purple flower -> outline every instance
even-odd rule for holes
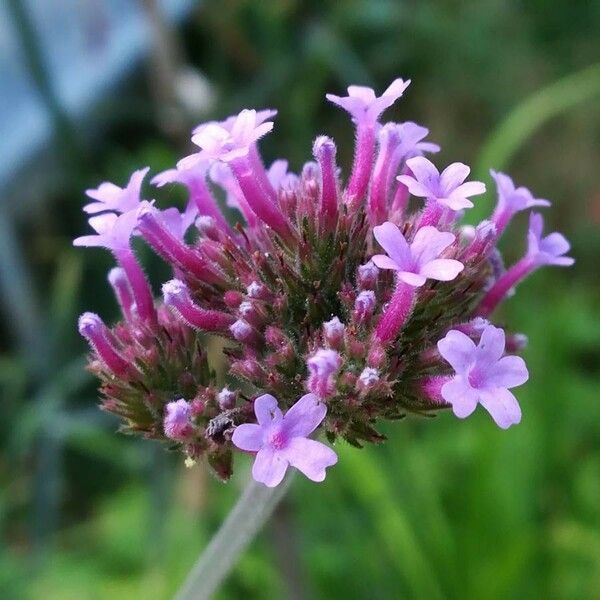
[[[437,144],[423,141],[425,137],[429,134],[429,129],[411,121],[399,123],[398,128],[400,140],[397,151],[403,159],[421,155],[426,152],[435,153],[440,152],[440,146]]]
[[[504,429],[521,421],[521,410],[516,399],[509,389],[524,384],[528,378],[528,371],[522,358],[514,356],[503,356],[505,348],[505,335],[503,330],[490,324],[483,330],[478,346],[463,332],[452,330],[437,344],[440,354],[452,367],[456,374],[451,380],[442,386],[441,393],[444,399],[451,404],[454,414],[461,419],[469,416],[475,409],[478,402],[488,411],[498,426]]]
[[[492,170],[490,172],[496,183],[498,199],[497,203],[492,219],[499,233],[504,230],[512,217],[515,213],[535,207],[548,207],[551,203],[547,200],[534,198],[533,194],[526,187],[520,187],[516,188],[512,179],[507,175],[503,173]]]
[[[99,247],[103,247],[110,250],[120,250],[129,248],[129,241],[137,224],[137,210],[132,210],[119,215],[112,213],[106,213],[91,217],[88,222],[96,232],[96,235],[89,235],[76,238],[73,242],[73,246]]]
[[[573,257],[563,256],[570,250],[570,244],[562,234],[555,232],[542,238],[543,224],[543,217],[538,213],[531,213],[528,234],[528,249],[526,255],[518,261],[509,269],[498,276],[495,282],[481,301],[477,311],[480,316],[488,316],[505,297],[511,295],[516,285],[537,269],[546,265],[550,265],[566,267],[575,263]]]
[[[182,242],[186,233],[190,226],[194,223],[198,213],[196,206],[192,203],[188,203],[184,212],[180,212],[177,208],[173,207],[168,208],[162,211],[157,211],[160,220],[164,226],[177,240]]]
[[[191,422],[191,407],[189,403],[183,399],[170,402],[166,405],[166,411],[163,422],[164,431],[166,436],[171,439],[178,441],[186,441],[193,432],[193,426]]]
[[[145,176],[149,172],[149,167],[147,167],[136,171],[132,174],[126,188],[121,188],[110,182],[103,182],[98,188],[86,190],[86,195],[96,201],[88,204],[83,207],[84,212],[92,214],[108,210],[123,213],[137,208],[140,201],[140,195],[142,183]]]
[[[530,218],[528,236],[528,246],[527,257],[537,266],[547,265],[564,266],[571,266],[575,262],[573,258],[564,256],[570,249],[570,244],[563,235],[557,232],[552,233],[545,237],[542,237],[544,223],[542,215],[538,213],[531,213]]]
[[[464,266],[461,262],[453,259],[442,259],[436,258],[449,246],[454,242],[455,238],[454,234],[447,232],[440,232],[435,227],[427,226],[418,230],[410,246],[397,226],[390,222],[386,222],[379,226],[374,227],[373,232],[376,239],[388,255],[375,255],[371,259],[379,269],[391,269],[398,272],[398,278],[409,285],[417,287],[422,286],[428,278],[443,281],[451,281],[463,270]]]
[[[232,438],[233,444],[242,450],[257,453],[252,470],[253,479],[270,487],[275,487],[281,482],[289,466],[295,467],[311,480],[317,482],[324,481],[326,474],[325,469],[337,463],[337,454],[326,445],[308,438],[324,419],[327,411],[326,406],[313,394],[304,395],[283,415],[273,395],[265,394],[254,400],[254,409],[258,424],[241,424],[234,430]]]
[[[397,180],[406,185],[412,195],[432,200],[454,211],[470,208],[474,205],[468,198],[485,192],[485,185],[481,182],[464,182],[470,172],[470,168],[462,163],[454,163],[448,166],[441,174],[432,162],[422,156],[418,156],[407,160],[406,164],[414,175],[398,175]]]
[[[211,123],[199,128],[192,138],[192,142],[200,147],[207,158],[222,160],[226,162],[247,155],[251,146],[259,139],[272,130],[274,122],[261,120],[256,110],[244,109],[236,116],[222,124]]]
[[[288,160],[278,159],[273,162],[267,171],[267,176],[271,184],[275,190],[278,190],[282,183],[288,175]]]
[[[404,91],[410,85],[410,80],[404,81],[401,77],[392,82],[379,98],[377,97],[374,90],[368,87],[352,85],[347,88],[348,96],[342,97],[332,94],[326,94],[326,98],[331,102],[339,106],[348,112],[356,123],[366,122],[371,123],[375,123],[383,112],[393,104],[396,100],[402,96]]]

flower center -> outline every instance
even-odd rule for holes
[[[477,367],[473,367],[469,373],[468,378],[469,383],[473,388],[477,388],[481,387],[484,381],[485,377],[484,371]]]
[[[280,450],[286,445],[287,441],[282,431],[276,431],[271,434],[270,439],[270,444],[274,450]]]

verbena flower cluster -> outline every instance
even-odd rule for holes
[[[101,381],[102,408],[123,418],[123,430],[172,443],[192,461],[204,456],[221,480],[231,477],[233,450],[255,454],[253,477],[268,486],[278,485],[290,464],[318,482],[338,457],[328,445],[309,436],[320,432],[331,445],[340,437],[356,446],[385,439],[376,427],[381,419],[399,420],[409,414],[426,415],[449,407],[458,418],[468,417],[480,403],[502,429],[521,421],[521,409],[511,390],[529,378],[523,359],[512,355],[527,341],[522,334],[507,334],[487,319],[524,277],[544,265],[570,266],[569,244],[559,232],[544,236],[542,215],[531,211],[526,255],[506,270],[497,243],[516,212],[549,205],[501,173],[491,172],[497,187],[497,205],[492,215],[476,227],[460,226],[461,216],[486,189],[483,183],[469,180],[470,167],[456,161],[440,172],[426,156],[440,149],[426,139],[429,130],[413,122],[380,124],[380,117],[405,91],[410,82],[396,79],[380,97],[370,88],[350,86],[346,97],[327,95],[327,99],[349,113],[357,132],[351,175],[345,180],[336,163],[336,143],[326,135],[315,138],[312,157],[297,174],[289,172],[287,161],[277,160],[267,170],[258,151],[257,141],[272,130],[275,110],[245,110],[223,121],[202,124],[192,132],[198,151],[152,179],[153,185],[182,184],[190,192],[186,209],[156,207],[154,201],[142,199],[141,188],[149,168],[136,171],[125,188],[107,182],[86,193],[93,201],[83,207],[96,234],[76,238],[76,246],[98,246],[112,251],[118,265],[107,276],[122,311],[122,320],[110,328],[92,312],[81,315],[78,328],[92,346],[89,367]],[[130,244],[138,236],[172,267],[173,278],[162,285],[162,299],[157,301]],[[207,336],[223,337],[227,385],[219,386],[206,349]],[[220,210],[224,204],[238,211],[240,222],[231,225]]]

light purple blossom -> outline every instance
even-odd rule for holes
[[[144,178],[149,171],[149,167],[147,167],[136,171],[132,174],[126,187],[122,188],[110,182],[103,182],[98,188],[86,190],[86,195],[96,201],[85,205],[82,209],[87,213],[92,214],[104,211],[113,211],[121,213],[127,212],[136,208],[140,201],[141,186]]]
[[[381,96],[377,97],[374,90],[368,87],[355,85],[347,87],[348,96],[342,97],[332,94],[326,94],[326,98],[331,102],[339,106],[348,112],[356,123],[366,122],[371,123],[375,123],[381,114],[403,95],[403,93],[410,84],[410,80],[405,81],[399,77],[391,83]]]
[[[454,242],[456,236],[449,232],[440,232],[435,227],[429,226],[423,227],[417,231],[410,246],[396,224],[387,222],[373,228],[373,232],[376,239],[388,255],[375,255],[371,259],[378,268],[396,270],[399,279],[411,286],[419,287],[423,285],[427,279],[434,279],[442,281],[451,281],[463,270],[464,266],[461,262],[453,259],[442,259],[438,258],[446,248]]]
[[[551,204],[548,200],[535,198],[528,188],[522,187],[516,187],[512,179],[507,175],[503,173],[492,170],[490,172],[496,183],[498,200],[492,219],[499,233],[504,230],[515,213],[535,207],[547,207]]]
[[[193,432],[193,426],[191,422],[192,413],[190,404],[182,398],[178,400],[170,402],[166,405],[166,412],[164,417],[163,424],[165,435],[171,439],[178,441],[185,441]]]
[[[297,468],[308,478],[317,482],[324,481],[326,474],[325,469],[337,463],[337,454],[326,445],[307,437],[321,424],[326,415],[326,406],[313,394],[304,395],[283,415],[273,395],[265,394],[254,400],[254,409],[258,424],[241,424],[233,431],[232,443],[242,450],[257,453],[252,470],[253,479],[270,487],[275,487],[281,482],[289,466]]]
[[[278,190],[282,183],[288,175],[288,161],[283,159],[278,159],[273,162],[267,171],[267,176],[269,181],[275,190]]]
[[[452,367],[456,374],[453,378],[442,386],[441,393],[443,397],[452,407],[454,414],[461,419],[470,415],[479,403],[488,411],[498,426],[504,429],[521,421],[521,409],[516,399],[509,389],[524,384],[528,378],[528,371],[522,358],[515,356],[503,356],[505,348],[505,335],[503,330],[490,324],[483,330],[478,346],[463,332],[452,330],[437,344],[440,354]]]
[[[538,213],[531,213],[529,224],[527,257],[534,262],[536,266],[548,265],[563,266],[571,266],[576,261],[571,257],[564,256],[570,249],[570,244],[566,238],[558,232],[554,232],[542,238],[544,223],[542,215]]]
[[[423,141],[429,133],[429,129],[411,121],[407,121],[399,124],[399,145],[396,151],[399,153],[402,158],[409,158],[420,155],[426,152],[432,153],[436,153],[440,151],[440,147],[438,144]]]
[[[572,257],[564,256],[570,250],[570,244],[562,234],[555,232],[542,238],[543,226],[543,217],[538,213],[531,213],[528,234],[528,249],[526,255],[518,261],[505,272],[499,275],[493,285],[488,291],[482,300],[477,310],[479,315],[484,316],[490,315],[503,298],[511,294],[516,285],[534,271],[543,266],[550,265],[565,267],[571,266],[575,262]]]
[[[92,228],[96,231],[96,235],[80,236],[73,241],[73,246],[98,247],[102,247],[113,251],[129,248],[129,242],[134,230],[137,225],[137,210],[132,210],[119,215],[112,213],[105,213],[91,217],[88,222]]]
[[[199,125],[192,130],[192,134],[195,135],[199,133],[209,124],[215,124],[220,126],[229,131],[231,131],[236,122],[237,115],[233,115],[221,121],[214,121],[207,123],[203,123]],[[277,114],[278,111],[274,109],[264,109],[262,110],[256,111],[256,115],[255,120],[257,125],[259,125],[270,119],[274,118]]]
[[[424,157],[418,156],[408,159],[406,163],[413,175],[401,175],[397,177],[398,181],[406,185],[412,195],[432,200],[454,211],[470,208],[474,205],[468,198],[485,192],[485,185],[481,182],[473,181],[464,183],[471,170],[467,165],[458,162],[450,165],[440,173],[433,163]]]
[[[227,162],[247,155],[252,144],[272,130],[274,122],[268,121],[261,122],[256,110],[250,109],[245,109],[225,124],[209,123],[199,128],[192,138],[192,142],[200,147],[208,158],[221,160]]]

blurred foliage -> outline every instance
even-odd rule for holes
[[[412,77],[414,83],[390,117],[424,122],[443,148],[439,161],[462,160],[484,169],[503,160],[517,180],[556,203],[547,218],[572,239],[578,263],[571,271],[548,270],[523,285],[503,316],[530,337],[526,357],[532,379],[518,394],[525,412],[522,424],[506,432],[498,431],[482,411],[463,423],[446,414],[430,422],[413,419],[388,428],[389,443],[361,451],[339,446],[340,462],[319,487],[298,478],[285,507],[243,558],[218,598],[596,598],[600,589],[600,331],[597,262],[600,251],[600,186],[596,166],[600,160],[598,75],[600,4],[596,2],[438,1],[346,0],[342,2],[204,0],[183,30],[181,40],[190,61],[207,75],[219,96],[217,118],[245,106],[275,106],[280,110],[275,133],[264,140],[266,156],[287,156],[296,170],[309,156],[313,136],[323,131],[340,141],[340,161],[349,164],[352,132],[345,115],[324,103],[324,94],[355,82],[383,88],[396,75]],[[90,308],[109,319],[117,314],[104,278],[111,259],[100,252],[73,251],[69,241],[84,228],[80,190],[103,179],[124,181],[132,169],[150,163],[155,171],[170,166],[182,150],[167,142],[156,124],[147,81],[137,75],[121,94],[102,99],[93,117],[104,130],[87,151],[86,170],[73,171],[65,182],[52,186],[21,230],[43,303],[44,331],[39,334],[43,372],[34,371],[2,335],[0,361],[0,532],[0,598],[65,599],[143,598],[160,600],[170,597],[233,503],[246,476],[243,467],[228,487],[207,479],[201,467],[189,471],[155,445],[114,435],[115,423],[95,409],[95,387],[83,368],[84,345],[73,330],[77,313]],[[519,255],[526,220],[519,218],[515,233],[504,244],[509,262]],[[148,271],[156,284],[165,273],[163,265],[148,263]],[[494,200],[489,194],[479,213]]]

